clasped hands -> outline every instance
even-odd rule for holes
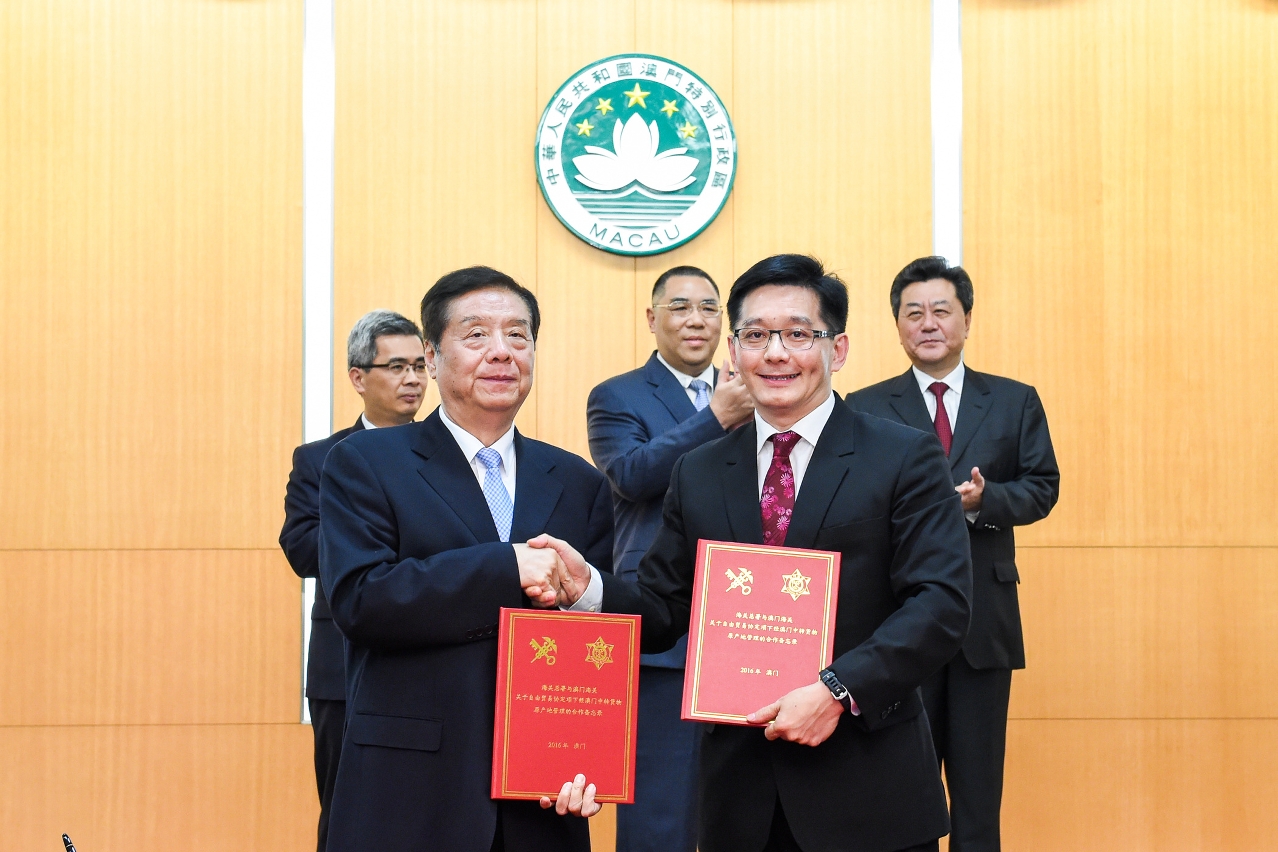
[[[590,582],[591,572],[583,557],[568,543],[547,534],[542,534],[522,544],[513,544],[517,561],[521,588],[534,606],[541,608],[566,607],[576,603]]]

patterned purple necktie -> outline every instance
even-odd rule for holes
[[[792,450],[800,437],[796,432],[788,431],[773,435],[773,457],[765,478],[760,504],[765,544],[779,546],[784,545],[795,501],[795,483],[793,470],[789,458]]]

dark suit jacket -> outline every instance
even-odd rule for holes
[[[946,805],[918,686],[958,651],[968,625],[971,572],[963,515],[937,438],[856,412],[837,401],[809,464],[795,504],[786,545],[841,552],[833,669],[861,708],[860,716],[844,715],[829,740],[814,748],[782,741],[768,742],[758,728],[718,725],[701,740],[702,851],[759,850],[766,841],[777,795],[781,800],[795,838],[807,852],[876,852],[899,849],[936,838],[948,832]],[[642,614],[644,650],[660,651],[687,630],[698,539],[762,543],[753,422],[722,439],[689,452],[676,464],[659,533],[639,567],[639,585],[604,576],[604,609]]]
[[[318,578],[319,514],[319,486],[325,459],[332,447],[351,434],[364,429],[361,417],[353,426],[336,432],[327,438],[299,446],[295,450],[285,498],[285,520],[278,542],[298,577],[317,579],[311,615],[311,629],[307,660],[305,696],[314,699],[345,701],[344,646],[342,636],[332,621],[327,599]]]
[[[591,391],[586,412],[591,455],[612,486],[615,529],[613,559],[615,575],[634,581],[640,559],[651,544],[661,524],[662,506],[675,462],[686,451],[727,434],[708,406],[698,413],[681,384],[658,359],[655,351],[643,367],[607,380]],[[664,654],[641,656],[643,665],[683,669],[687,642],[681,641]]]
[[[980,513],[968,528],[973,564],[973,599],[971,628],[961,650],[973,668],[1025,668],[1024,644],[1017,592],[1019,576],[1015,561],[1014,526],[1029,524],[1048,516],[1059,496],[1059,473],[1042,404],[1034,387],[1001,377],[966,369],[949,461],[955,485],[969,480],[972,467],[979,467],[986,481]],[[904,374],[850,394],[846,400],[851,408],[896,421],[934,435],[934,427],[912,369]]]
[[[490,852],[499,809],[490,796],[499,607],[526,607],[512,545],[501,542],[476,476],[436,411],[421,423],[362,432],[335,446],[325,465],[321,489],[320,569],[335,621],[347,639],[347,723],[332,809],[328,847],[331,852],[411,849]],[[611,502],[606,480],[575,454],[515,434],[516,486],[511,542],[519,542],[545,532],[568,541],[602,572],[610,571],[612,539]],[[535,802],[507,802],[501,808],[507,850],[588,850],[587,821],[540,810]]]

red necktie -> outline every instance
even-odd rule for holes
[[[795,500],[795,484],[793,470],[789,460],[790,453],[800,437],[796,432],[789,431],[775,434],[772,438],[773,446],[773,457],[765,478],[760,504],[765,544],[779,546],[784,544]]]
[[[945,393],[949,388],[944,382],[934,382],[928,388],[936,398],[936,414],[934,422],[935,430],[947,456],[950,454],[952,443],[952,429],[943,399]]]

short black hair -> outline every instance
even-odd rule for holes
[[[530,314],[532,339],[536,341],[540,323],[540,313],[536,297],[531,291],[519,284],[511,276],[486,266],[473,266],[444,274],[427,292],[421,302],[421,322],[425,340],[437,351],[449,320],[449,307],[454,300],[474,291],[490,288],[505,289],[520,297],[526,305]]]
[[[708,273],[698,267],[687,265],[673,267],[665,271],[657,278],[652,290],[652,297],[654,301],[664,289],[669,279],[673,277],[685,276],[702,278],[708,282],[715,291],[717,297],[719,293],[719,289],[716,283]]]
[[[950,266],[945,258],[940,256],[928,256],[911,261],[895,278],[890,289],[890,302],[894,318],[899,318],[902,291],[910,285],[936,279],[943,279],[952,283],[965,314],[971,313],[974,303],[974,290],[969,274],[960,266]]]
[[[845,332],[848,313],[848,295],[846,285],[835,275],[826,271],[819,259],[799,254],[782,254],[766,258],[758,262],[736,279],[729,294],[727,306],[731,327],[735,332],[740,321],[743,301],[751,292],[765,285],[797,286],[813,290],[818,297],[820,317],[829,330],[839,333]]]

